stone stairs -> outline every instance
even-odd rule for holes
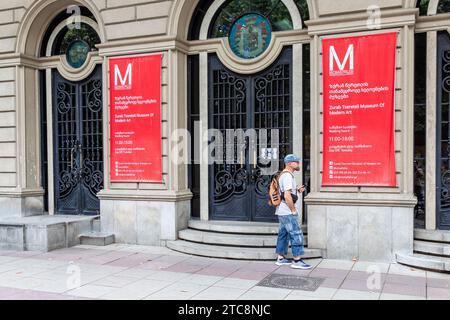
[[[39,216],[21,217],[8,217],[0,218],[0,250],[29,251],[39,251],[46,252],[58,249],[75,246],[81,243],[79,235],[85,233],[92,232],[95,226],[98,222],[99,216],[68,216],[58,215],[56,216],[44,215]]]
[[[409,266],[433,271],[450,273],[450,231],[433,230],[415,229],[414,254],[410,255],[401,254],[397,254],[397,262]]]
[[[112,244],[115,243],[115,238],[114,234],[103,233],[99,231],[93,231],[85,233],[79,235],[80,243],[80,244],[84,245],[99,246],[107,246]]]
[[[92,230],[86,232],[79,235],[80,243],[81,245],[100,246],[107,246],[115,243],[115,234],[106,233],[101,231],[101,223],[100,218],[96,218],[93,222]]]
[[[188,229],[179,232],[179,240],[167,242],[167,246],[172,250],[193,255],[217,258],[244,260],[272,260],[276,258],[275,250],[278,231],[278,224],[274,223],[243,222],[225,221],[209,221],[189,220]],[[310,258],[318,258],[322,255],[320,250],[305,249],[305,257]],[[302,226],[305,234],[305,244],[307,244],[307,231],[306,226]]]

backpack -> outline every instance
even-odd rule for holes
[[[273,177],[268,189],[269,196],[269,200],[268,202],[269,206],[274,206],[276,207],[280,205],[283,199],[283,197],[280,192],[279,185],[279,179],[283,173],[290,173],[293,177],[293,174],[288,171],[283,171],[278,173]]]

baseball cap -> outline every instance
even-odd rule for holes
[[[285,164],[287,164],[291,162],[301,162],[301,158],[293,154],[289,154],[291,155],[287,155],[284,160]]]

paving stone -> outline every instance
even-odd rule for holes
[[[238,270],[230,275],[229,277],[234,278],[236,278],[248,280],[256,280],[260,281],[266,277],[267,277],[268,273],[266,272],[261,272],[242,270]]]
[[[129,256],[118,259],[107,264],[108,265],[113,266],[126,267],[128,268],[138,266],[151,261],[155,260],[155,259],[160,257],[160,255],[152,254],[148,254],[138,253]]]
[[[361,261],[357,261],[353,266],[352,271],[358,271],[368,273],[366,272],[371,273],[378,272],[386,274],[388,272],[390,265],[389,263],[368,262]]]
[[[114,300],[140,300],[170,285],[170,282],[153,280],[140,280],[121,288],[117,288],[107,294],[100,297],[101,299]]]
[[[381,292],[375,292],[361,291],[342,289],[338,289],[336,293],[333,297],[332,300],[378,300],[380,296]]]
[[[431,278],[427,278],[427,287],[439,288],[443,288],[450,289],[450,280],[444,279]]]
[[[323,269],[330,269],[347,270],[351,270],[356,262],[344,260],[336,260],[328,259],[326,260],[322,260],[317,267]]]
[[[337,288],[336,288],[319,287],[316,291],[312,292],[306,291],[293,290],[289,295],[290,296],[309,297],[320,300],[326,299],[327,300],[331,299],[337,291]]]
[[[15,300],[34,300],[38,301],[47,300],[51,301],[60,300],[73,300],[77,299],[76,297],[66,296],[60,294],[37,291],[31,290],[22,290],[22,292],[16,294],[9,297],[10,299]]]
[[[208,288],[208,286],[189,283],[181,283],[177,282],[162,289],[146,297],[145,300],[188,300]]]
[[[195,273],[198,274],[213,276],[218,276],[225,277],[229,276],[233,273],[237,271],[238,268],[224,268],[207,267],[202,269]]]
[[[352,280],[346,279],[342,284],[339,289],[354,290],[358,291],[377,292],[381,292],[383,287],[383,283],[381,281],[379,286],[370,282],[363,280]]]
[[[430,300],[450,300],[450,289],[442,288],[438,288],[428,287],[427,290],[427,299]]]
[[[23,290],[18,289],[14,288],[0,287],[0,299],[3,300],[8,298],[16,294],[19,294],[23,292]]]
[[[233,288],[217,287],[213,286],[208,288],[191,298],[191,300],[224,300],[224,296],[226,300],[235,300],[246,292],[246,290],[239,289]]]
[[[405,295],[410,295],[415,296],[426,297],[426,290],[425,286],[407,285],[403,284],[391,283],[386,283],[383,289],[383,293],[389,293]]]
[[[155,271],[146,277],[146,279],[153,280],[165,281],[170,282],[176,282],[188,277],[193,274],[187,273],[176,272],[162,271]]]
[[[410,276],[419,277],[426,277],[426,271],[421,270],[416,268],[405,266],[398,264],[391,264],[388,273],[390,274],[394,274]]]
[[[247,270],[262,272],[273,272],[280,268],[280,267],[271,262],[272,263],[270,263],[250,262],[250,263],[246,265],[241,269],[245,268]]]
[[[114,287],[118,288],[123,287],[134,282],[138,281],[138,279],[131,277],[116,276],[112,275],[113,276],[108,276],[104,278],[102,278],[92,283],[94,285],[108,287]]]
[[[141,279],[149,276],[158,271],[138,268],[130,268],[113,274],[116,276],[132,277],[134,278]]]
[[[415,296],[406,295],[396,294],[386,293],[382,293],[380,297],[380,300],[425,300],[425,297]]]
[[[267,288],[263,288],[266,289],[273,289],[271,290],[262,290],[261,287],[254,287],[246,292],[237,299],[240,300],[283,300],[293,291],[291,290],[281,289]]]
[[[427,282],[427,281],[426,277],[415,277],[402,275],[394,274],[388,274],[386,277],[386,283],[390,283],[401,284],[416,286],[425,286]]]
[[[111,287],[110,287],[95,285],[86,285],[77,289],[71,290],[67,292],[68,295],[73,296],[83,297],[90,298],[98,298],[109,293],[115,289]]]
[[[223,277],[211,276],[195,274],[192,274],[187,277],[182,278],[178,281],[180,282],[191,283],[195,284],[206,285],[211,286],[215,284],[219,281],[223,279]]]
[[[331,298],[320,298],[309,296],[299,294],[297,295],[290,294],[283,300],[293,300],[297,301],[310,300],[315,300],[313,301],[322,300],[331,300]]]
[[[315,277],[324,277],[342,279],[346,278],[349,272],[349,270],[341,270],[325,268],[321,268],[317,267],[317,268],[313,270],[310,274],[310,276]]]
[[[373,273],[369,273],[361,271],[353,271],[352,269],[346,278],[346,280],[363,280],[365,281],[374,279],[374,277],[379,276],[380,278],[380,280],[383,284],[386,280],[387,274],[383,273],[377,274]]]
[[[338,278],[325,278],[325,279],[321,285],[321,287],[329,288],[333,288],[336,289],[340,287],[344,281],[344,279]]]
[[[224,278],[214,284],[214,286],[222,287],[226,287],[239,289],[248,290],[254,287],[258,284],[259,281],[253,280],[238,279],[232,278]]]
[[[36,285],[32,287],[34,291],[45,292],[50,293],[61,294],[70,290],[72,289],[68,286],[67,279],[68,278],[65,279],[40,279],[34,280],[32,281],[36,281]]]

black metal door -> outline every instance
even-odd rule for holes
[[[56,214],[81,215],[98,215],[100,210],[100,203],[96,195],[103,187],[103,119],[102,86],[102,67],[98,65],[90,77],[80,82],[71,82],[62,77],[57,70],[53,71],[53,132],[55,204]]]
[[[437,142],[436,146],[437,154],[437,213],[437,225],[439,229],[450,229],[450,139],[450,113],[449,109],[450,105],[450,38],[446,31],[438,34],[438,59],[437,112]]]
[[[275,209],[268,205],[267,191],[273,174],[282,168],[282,158],[292,151],[292,133],[291,129],[292,117],[292,49],[287,47],[276,62],[264,72],[256,75],[240,75],[227,70],[215,55],[209,57],[209,129],[214,129],[221,133],[222,138],[212,137],[214,149],[211,153],[217,161],[209,166],[210,184],[210,214],[212,220],[226,220],[276,222]],[[264,150],[270,150],[274,158],[263,159]],[[277,148],[271,148],[273,141]]]

